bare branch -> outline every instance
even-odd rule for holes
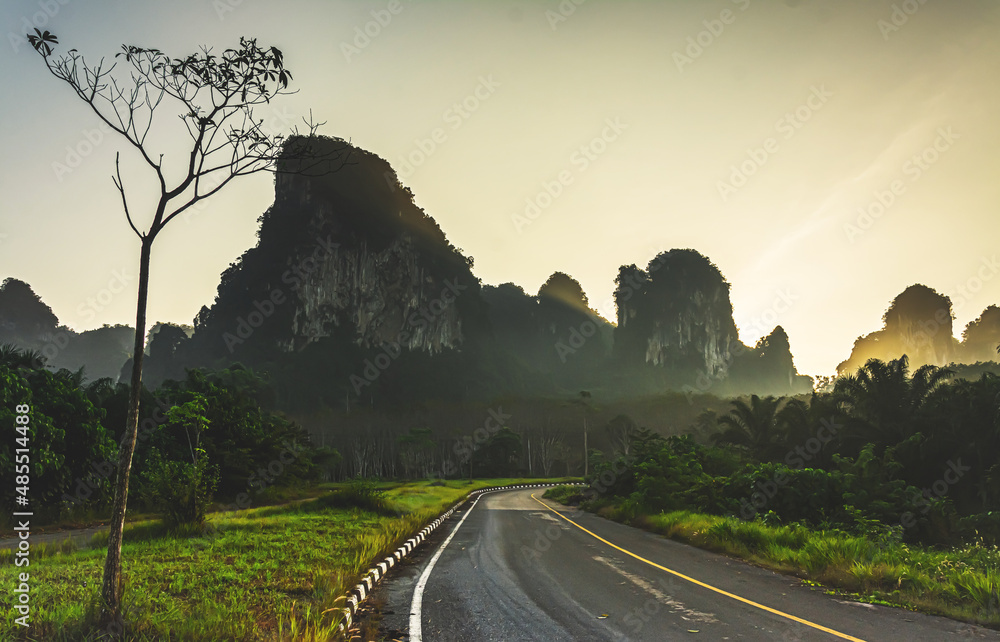
[[[142,240],[143,236],[139,231],[135,225],[131,217],[120,171],[119,154],[116,152],[116,178],[114,175],[112,179],[120,194],[125,214],[129,225],[139,238]]]

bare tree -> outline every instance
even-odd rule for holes
[[[69,85],[76,95],[107,125],[135,149],[144,167],[154,175],[159,189],[148,226],[141,232],[122,175],[118,154],[112,179],[120,197],[126,220],[140,242],[139,276],[131,386],[127,420],[121,441],[112,517],[102,588],[102,625],[121,622],[121,548],[131,466],[136,441],[145,336],[150,257],[153,243],[166,224],[196,203],[218,192],[236,178],[266,171],[281,171],[291,160],[295,171],[333,171],[350,147],[345,143],[335,152],[315,153],[312,148],[316,126],[309,122],[309,136],[288,137],[269,133],[262,128],[263,120],[254,118],[254,109],[285,93],[292,74],[285,68],[282,52],[274,47],[259,47],[254,39],[241,38],[239,46],[216,55],[207,47],[184,58],[171,58],[157,49],[125,45],[115,57],[124,59],[123,72],[115,73],[118,62],[108,65],[103,58],[95,65],[88,64],[74,48],[60,56],[53,55],[53,46],[59,43],[54,34],[37,30],[27,38],[52,75]],[[157,118],[157,133],[151,138],[155,115],[165,109],[178,115],[190,139],[178,163],[166,169],[165,154],[152,151],[153,140],[162,138]]]
[[[351,445],[351,451],[353,466],[352,476],[364,478],[371,476],[371,471],[374,467],[376,459],[376,443],[367,436],[357,436]]]
[[[628,456],[638,428],[634,421],[628,416],[623,414],[619,414],[612,419],[606,426],[606,431],[612,443],[615,452],[624,456]]]
[[[551,476],[552,468],[556,460],[566,456],[567,450],[563,441],[551,428],[546,421],[546,425],[540,427],[537,432],[539,437],[536,443],[537,457],[542,468],[543,476],[547,477]]]

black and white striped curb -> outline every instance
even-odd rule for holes
[[[367,571],[360,583],[355,586],[347,595],[347,606],[343,609],[344,619],[339,628],[340,632],[346,631],[351,625],[360,606],[370,594],[372,590],[392,567],[428,538],[434,530],[472,498],[484,493],[516,489],[550,487],[565,485],[587,485],[579,482],[573,482],[564,484],[527,484],[492,487],[480,489],[471,492],[457,504],[445,512],[404,543],[389,556]]]

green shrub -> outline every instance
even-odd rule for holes
[[[384,515],[395,515],[397,511],[391,507],[386,497],[386,490],[379,488],[374,480],[358,478],[350,481],[346,486],[321,497],[317,503],[318,507],[325,508],[334,508],[349,509],[356,508]]]
[[[1000,511],[991,511],[983,513],[975,514],[959,519],[958,528],[964,539],[968,541],[979,541],[996,546],[1000,544]]]
[[[581,487],[575,486],[562,485],[547,489],[542,498],[550,499],[566,505],[579,505],[582,500],[585,499],[584,495],[581,491]]]
[[[157,449],[152,449],[146,472],[142,474],[143,486],[143,495],[152,508],[161,512],[165,524],[171,528],[183,525],[202,525],[217,482],[217,473],[214,466],[210,466],[203,450],[196,449],[197,457],[195,463],[166,460]]]

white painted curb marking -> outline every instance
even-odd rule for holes
[[[561,484],[554,484],[548,483],[485,488],[470,492],[464,500],[444,513],[426,527],[417,535],[411,538],[402,546],[375,567],[369,569],[364,580],[348,593],[346,608],[343,609],[344,619],[338,627],[338,631],[345,632],[351,626],[354,616],[362,602],[380,580],[379,569],[384,566],[391,568],[410,552],[467,501],[477,495],[476,503],[482,494],[499,491],[532,488],[549,487]],[[579,482],[571,482],[563,485],[587,485]],[[381,578],[386,575],[386,569],[382,569]],[[450,536],[441,549],[451,540]],[[461,525],[461,520],[455,530]]]
[[[431,559],[418,580],[412,600],[409,624],[409,642],[422,642],[421,612],[422,608],[422,595],[433,568],[447,546],[475,507],[481,497],[481,494],[475,501],[442,544]]]

